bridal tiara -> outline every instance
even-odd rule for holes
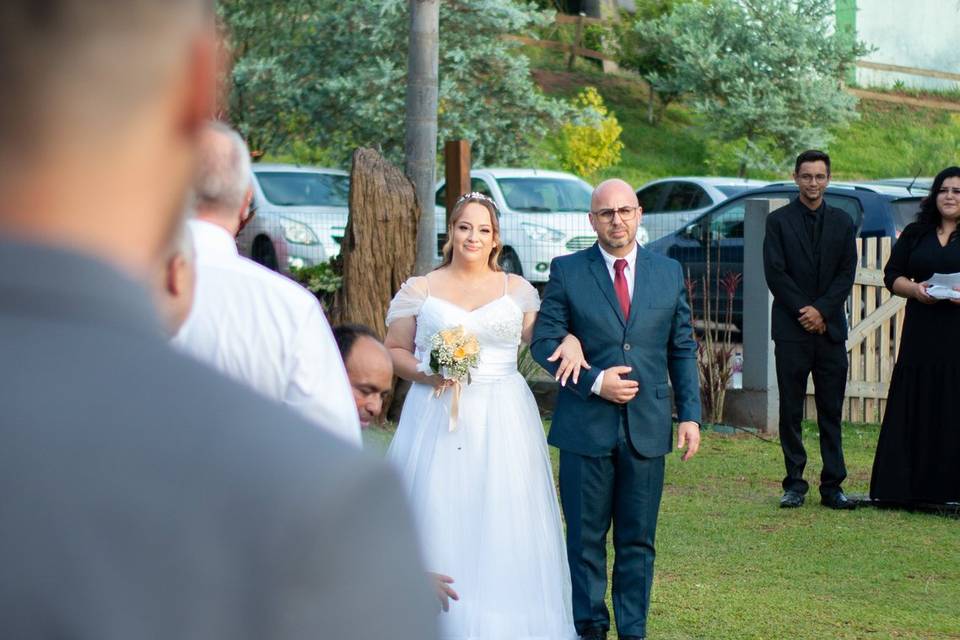
[[[470,201],[478,201],[488,203],[493,207],[494,211],[498,211],[498,208],[494,200],[485,194],[478,192],[469,192],[459,197],[455,204],[455,207],[459,206],[464,203]]]

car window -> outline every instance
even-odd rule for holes
[[[471,180],[470,192],[479,192],[492,198],[492,193],[486,181],[481,178],[473,177]],[[446,206],[445,196],[446,192],[446,184],[445,183],[436,191],[435,206],[444,207]]]
[[[583,212],[589,211],[590,205],[591,189],[585,183],[575,180],[552,178],[531,178],[501,178],[497,180],[509,208],[520,212],[555,212],[560,211]]]
[[[471,179],[471,192],[478,192],[488,196],[492,197],[492,193],[490,187],[484,179],[475,177]]]
[[[640,205],[643,209],[645,214],[654,214],[662,211],[660,205],[663,196],[672,183],[657,183],[638,191],[637,195]]]
[[[756,195],[750,198],[741,198],[720,207],[710,214],[702,217],[696,222],[689,226],[685,232],[690,237],[704,240],[708,237],[713,240],[740,239],[744,238],[744,220],[747,201],[751,199],[782,200],[790,200],[794,194],[787,192],[774,192]]]
[[[909,224],[916,221],[920,206],[920,200],[917,198],[907,198],[903,199],[895,200],[890,203],[893,213],[895,226],[897,231],[901,231]]]
[[[863,210],[859,200],[849,197],[830,194],[825,194],[824,198],[827,203],[831,206],[839,208],[846,212],[850,217],[857,229],[860,229],[863,218]]]
[[[255,172],[256,178],[267,201],[278,206],[333,206],[346,207],[348,204],[350,177],[345,175],[301,172]]]
[[[728,197],[735,195],[750,188],[754,188],[753,185],[743,184],[745,185],[715,185],[716,189]]]
[[[663,210],[668,212],[677,211],[685,211],[695,209],[705,205],[699,204],[704,197],[708,205],[709,203],[709,197],[702,188],[695,184],[684,182],[674,182],[663,208]]]
[[[740,200],[731,206],[715,212],[712,218],[710,226],[711,233],[711,237],[718,240],[734,238],[743,238],[744,234],[744,221],[746,204],[746,200]]]

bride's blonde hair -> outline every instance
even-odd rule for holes
[[[485,195],[478,192],[471,192],[460,197],[452,210],[447,228],[447,239],[442,249],[442,260],[437,269],[445,267],[452,263],[453,230],[454,226],[468,204],[475,203],[482,205],[487,209],[490,215],[493,240],[493,248],[489,256],[488,265],[492,271],[501,271],[499,260],[502,250],[500,239],[500,229],[498,211],[496,205],[492,199]]]

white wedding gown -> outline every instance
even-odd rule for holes
[[[398,428],[387,455],[401,473],[417,519],[428,569],[453,577],[460,600],[439,616],[442,640],[576,640],[571,607],[571,587],[550,460],[538,410],[532,394],[516,366],[524,312],[539,309],[539,297],[529,282],[513,277],[503,296],[471,312],[430,294],[423,277],[406,282],[391,304],[386,323],[401,317],[417,316],[416,355],[421,361],[428,357],[430,338],[442,329],[458,325],[477,336],[481,346],[480,361],[469,385],[463,387],[456,430],[449,432],[450,390],[437,399],[431,386],[413,384],[405,400]]]

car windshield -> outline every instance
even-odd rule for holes
[[[907,225],[916,220],[920,205],[920,199],[916,198],[906,198],[897,200],[891,203],[895,225],[898,232],[903,230]]]
[[[348,205],[349,185],[349,176],[334,174],[299,172],[257,172],[256,176],[264,195],[269,202],[278,206],[329,206],[344,207]]]
[[[751,188],[755,188],[755,185],[749,185],[745,184],[741,185],[737,184],[738,185],[715,185],[719,191],[728,197],[730,197]]]
[[[502,178],[497,181],[509,208],[515,211],[530,212],[558,212],[562,211],[587,212],[590,208],[591,189],[586,183],[570,179],[522,177],[524,178]]]

